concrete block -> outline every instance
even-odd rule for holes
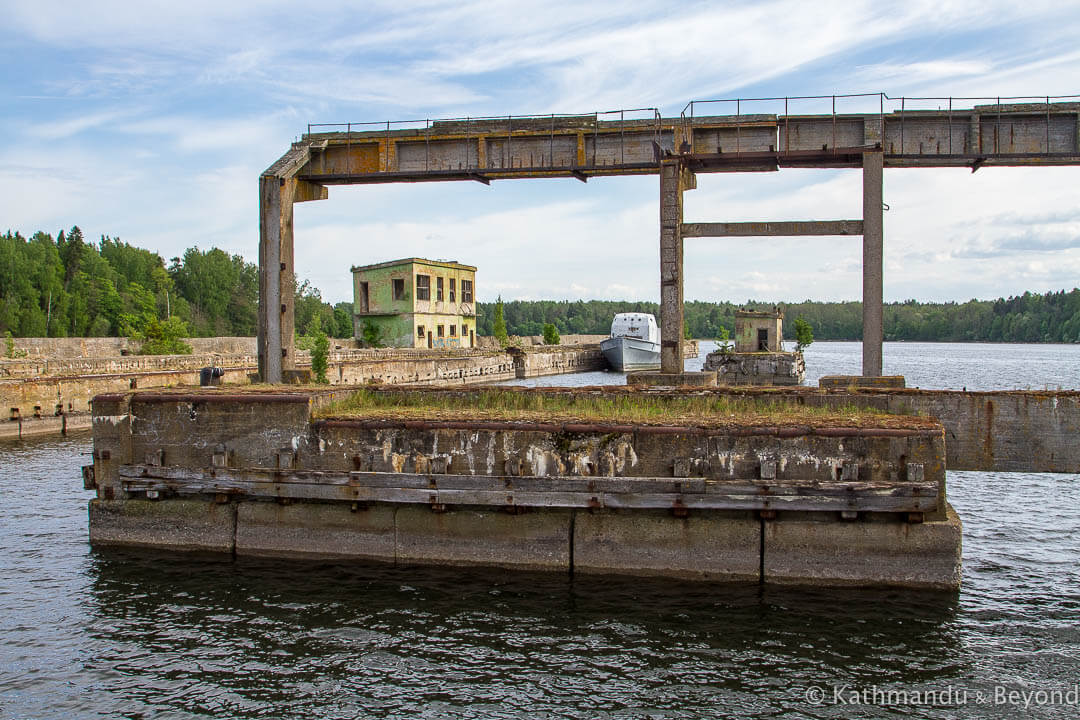
[[[570,570],[570,532],[572,515],[570,511],[543,511],[514,515],[495,510],[452,509],[439,514],[425,507],[399,507],[396,517],[397,537],[397,556],[399,564],[473,565],[543,570]]]
[[[765,523],[764,566],[765,581],[778,584],[888,586],[955,590],[960,586],[961,568],[962,526],[958,516],[950,505],[945,520],[912,524],[892,521],[837,522],[831,519],[781,519]]]
[[[93,546],[120,546],[165,547],[176,550],[231,553],[233,549],[235,522],[235,507],[230,504],[218,504],[206,501],[173,499],[160,501],[132,500],[105,501],[94,499],[89,502],[89,537]]]
[[[574,569],[576,573],[646,575],[734,581],[758,581],[760,559],[760,522],[750,513],[724,513],[692,514],[685,518],[676,518],[665,512],[637,512],[630,514],[607,512],[579,512],[576,516],[574,530]]]
[[[658,387],[715,387],[717,383],[717,377],[715,372],[696,372],[668,373],[653,371],[632,372],[627,375],[627,385]]]
[[[893,389],[906,387],[905,376],[822,376],[819,380],[819,387],[826,388],[847,388],[852,386],[862,388],[884,388]]]
[[[329,504],[303,503],[284,505],[268,502],[245,502],[239,504],[237,516],[236,554],[252,556],[281,556],[327,558],[359,558],[391,562],[395,561],[394,507],[378,506],[352,511],[350,505],[345,503]]]

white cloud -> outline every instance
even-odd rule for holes
[[[5,95],[20,102],[0,123],[7,141],[0,149],[0,214],[14,230],[54,230],[78,222],[92,238],[107,232],[171,256],[196,243],[257,257],[256,178],[310,121],[364,121],[406,116],[584,111],[654,104],[676,114],[687,100],[743,92],[768,95],[870,90],[923,95],[1075,93],[1077,11],[1049,2],[850,2],[830,13],[802,0],[773,0],[761,3],[573,2],[322,2],[313,9],[292,2],[42,3],[16,0],[5,3],[7,25],[18,40],[19,60],[36,71],[5,79]],[[333,300],[349,297],[348,265],[404,255],[453,256],[480,266],[479,296],[654,298],[658,295],[656,179],[636,178],[522,183],[331,188],[331,201],[297,206],[297,267]],[[985,169],[973,176],[967,171],[888,171],[886,177],[886,294],[897,299],[984,296],[1074,284],[1080,270],[1077,248],[1077,169]],[[855,299],[861,291],[859,238],[813,238],[786,240],[688,240],[687,299]],[[860,173],[784,171],[770,175],[704,176],[686,198],[687,220],[847,219],[861,217]],[[859,100],[842,101],[840,111],[854,111]],[[823,110],[807,101],[793,111]],[[979,44],[977,36],[1011,39]]]

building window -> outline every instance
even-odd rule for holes
[[[470,280],[462,280],[462,302],[467,303],[473,302],[473,282]]]
[[[416,277],[416,299],[419,300],[430,301],[430,276],[417,274]]]
[[[444,325],[438,325],[437,328],[437,336],[441,338],[444,337]]]
[[[426,335],[425,331],[425,327],[422,325],[417,325],[417,337],[422,340]]]
[[[449,326],[449,333],[450,337],[456,337],[457,333],[456,329],[456,325],[453,325],[453,324]]]
[[[444,277],[436,277],[436,300],[441,303],[444,299]]]
[[[405,279],[392,279],[393,287],[393,300],[403,300],[405,292]]]
[[[449,278],[449,302],[455,302],[456,278]]]
[[[369,286],[368,282],[360,282],[360,312],[365,313],[369,311]]]

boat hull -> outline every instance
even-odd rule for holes
[[[612,369],[621,372],[625,372],[641,370],[658,370],[660,366],[660,344],[636,338],[626,337],[617,337],[604,340],[600,346],[606,360]]]

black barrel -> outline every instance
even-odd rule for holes
[[[200,385],[203,386],[219,385],[224,372],[223,368],[217,367],[203,367],[200,371]]]

